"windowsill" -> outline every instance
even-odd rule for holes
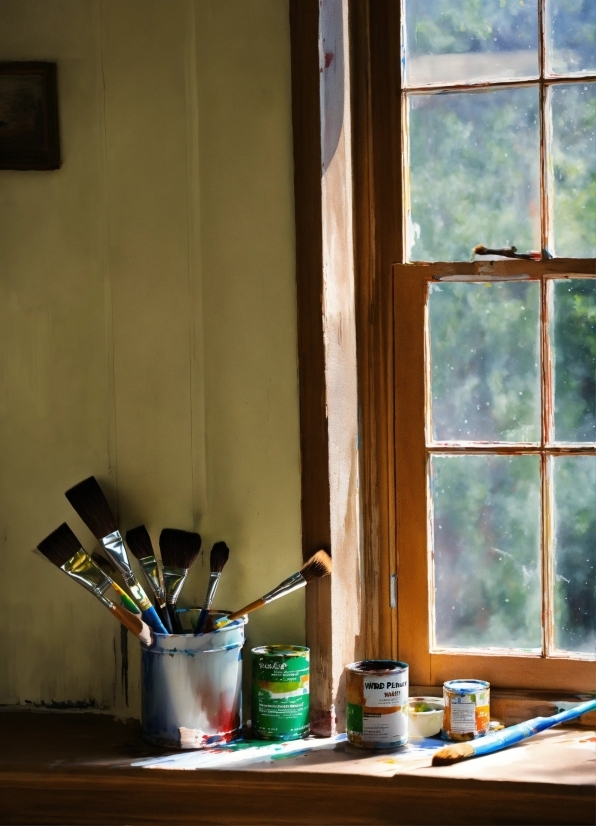
[[[142,744],[138,721],[119,722],[104,714],[6,711],[0,716],[0,821],[4,823],[180,823],[342,823],[593,823],[595,781],[593,738],[586,728],[556,728],[505,751],[445,768],[432,768],[426,756],[408,763],[393,760],[391,753],[371,753],[343,748],[229,770],[163,771],[131,767],[133,761],[161,753]]]

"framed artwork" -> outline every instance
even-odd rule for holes
[[[0,169],[25,170],[52,170],[60,167],[56,69],[56,63],[30,61],[32,62],[0,62]]]

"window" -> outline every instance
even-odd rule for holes
[[[400,656],[411,663],[413,683],[436,684],[455,676],[483,677],[500,686],[592,690],[594,681],[596,536],[596,285],[593,255],[596,249],[596,8],[590,0],[487,0],[472,4],[443,0],[404,0],[402,26],[403,259],[412,263],[394,265],[397,528]],[[497,249],[514,246],[530,253],[527,260],[468,261],[477,244]]]

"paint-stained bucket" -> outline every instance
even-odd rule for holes
[[[467,741],[484,735],[488,732],[490,723],[490,685],[487,681],[468,679],[470,680],[454,680],[445,682],[443,687],[444,703],[443,725],[441,729],[441,736],[445,739],[457,741]]]
[[[244,644],[244,626],[246,619],[242,618],[221,629],[195,636],[191,633],[166,635],[154,633],[154,644],[149,648],[142,646],[141,663],[141,713],[143,736],[150,743],[171,748],[201,748],[214,746],[236,739],[241,733],[242,648]],[[213,611],[215,618],[225,614]]]
[[[351,664],[346,667],[347,730],[348,741],[355,746],[372,749],[387,749],[400,747],[408,743],[408,709],[409,669],[406,663],[390,660],[368,660]]]
[[[309,649],[301,646],[269,645],[252,649],[252,728],[256,736],[263,739],[284,741],[298,739],[309,733]]]

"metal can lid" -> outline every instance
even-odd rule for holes
[[[270,645],[256,647],[251,650],[251,654],[258,656],[274,656],[286,658],[291,657],[307,657],[311,650],[307,647],[301,646],[274,644]]]
[[[490,688],[490,683],[486,681],[473,679],[457,679],[444,682],[444,689],[458,694],[465,695],[474,693],[480,691],[486,690]]]
[[[351,663],[346,666],[346,670],[358,674],[371,674],[380,675],[403,671],[408,669],[408,664],[400,661],[392,660],[371,659],[363,661]]]

